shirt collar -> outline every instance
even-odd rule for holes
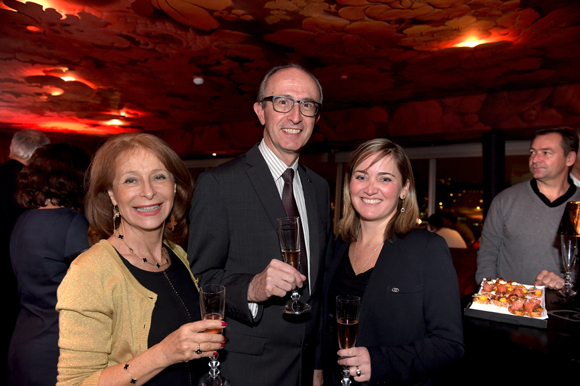
[[[267,145],[263,138],[258,146],[258,147],[268,166],[275,180],[281,177],[288,167]],[[298,165],[298,159],[290,166],[296,174]]]

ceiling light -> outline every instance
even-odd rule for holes
[[[123,125],[124,122],[120,120],[116,119],[112,119],[112,120],[107,121],[103,124],[110,125]]]
[[[193,83],[197,85],[200,85],[204,83],[204,79],[200,77],[194,77],[193,79]]]

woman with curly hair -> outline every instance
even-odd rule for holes
[[[58,314],[55,309],[57,288],[66,273],[71,261],[89,246],[87,234],[88,222],[82,211],[84,195],[84,174],[90,159],[84,151],[77,147],[67,144],[50,144],[38,148],[32,156],[28,165],[18,175],[19,187],[16,198],[20,205],[28,209],[19,218],[11,235],[10,252],[12,266],[17,279],[21,308],[9,347],[9,385],[25,386],[30,385],[40,386],[56,384],[58,355]]]

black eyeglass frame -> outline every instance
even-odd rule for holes
[[[261,101],[262,103],[267,101],[271,101],[273,108],[276,112],[282,113],[286,113],[291,112],[297,101],[299,105],[299,110],[301,114],[307,117],[316,117],[320,112],[322,105],[321,103],[311,100],[295,100],[292,98],[285,96],[270,96],[264,97]],[[283,98],[292,101],[292,105],[288,111],[280,111],[276,109],[274,102],[276,98]],[[305,114],[302,110],[303,103],[314,103],[317,107],[315,115],[309,115]]]

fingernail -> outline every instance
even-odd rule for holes
[[[218,356],[218,354],[219,353],[215,352],[214,351],[213,356]]]
[[[221,346],[222,348],[225,347],[225,343],[222,343]]]
[[[224,343],[227,342],[227,338],[225,336],[224,339]]]
[[[222,321],[222,325],[223,327],[227,326],[227,323]]]

